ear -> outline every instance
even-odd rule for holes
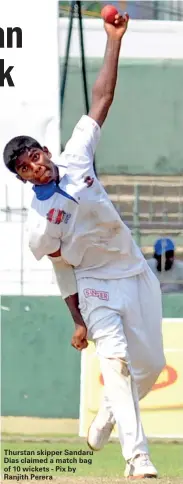
[[[53,158],[52,157],[52,154],[51,154],[46,146],[43,146],[42,151],[43,149],[44,154],[45,152],[49,159]]]

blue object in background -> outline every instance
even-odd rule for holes
[[[171,250],[174,251],[175,249],[175,248],[174,244],[172,240],[168,238],[161,238],[163,239],[158,239],[155,243],[154,248],[155,252],[157,255],[161,255],[166,252]]]

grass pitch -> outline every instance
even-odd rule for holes
[[[1,464],[3,484],[10,482],[32,483],[40,483],[44,482],[56,484],[107,484],[111,483],[118,484],[123,484],[127,480],[123,478],[124,466],[124,461],[121,455],[120,445],[116,442],[109,443],[102,451],[93,453],[93,455],[75,455],[75,451],[87,451],[89,450],[84,440],[77,441],[77,439],[67,439],[55,442],[35,441],[3,441],[1,449]],[[183,444],[169,443],[155,443],[150,445],[150,454],[154,464],[158,468],[161,484],[183,484]],[[26,455],[14,455],[12,451],[25,451]],[[40,462],[25,462],[25,459],[36,459]],[[10,471],[5,471],[10,465],[11,467]],[[42,463],[41,459],[45,460]],[[68,459],[70,461],[64,462]]]

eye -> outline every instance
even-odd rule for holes
[[[32,156],[32,160],[34,161],[38,161],[39,157],[39,154],[38,153],[34,153]]]
[[[27,165],[24,165],[22,168],[22,172],[26,172],[28,169]]]

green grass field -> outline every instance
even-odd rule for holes
[[[37,477],[32,477],[32,482],[43,482],[43,480],[38,479],[38,475],[46,476],[52,476],[54,482],[69,483],[93,483],[123,482],[124,462],[122,458],[119,444],[115,442],[109,443],[103,450],[92,455],[73,455],[72,451],[88,451],[89,449],[84,441],[79,442],[71,438],[54,442],[37,441],[37,442],[19,441],[15,442],[7,441],[2,441],[1,454],[1,466],[5,484],[9,480],[3,474],[7,474],[13,476],[16,483],[15,476],[26,474],[25,482],[31,482],[31,473]],[[153,462],[157,466],[162,483],[183,483],[183,444],[169,443],[150,444],[150,452]],[[16,455],[12,455],[12,451],[33,451],[31,455]],[[43,459],[44,462],[39,461],[38,463],[20,462],[24,459]],[[38,473],[34,470],[30,469],[35,467],[42,468]],[[70,459],[70,462],[59,461],[55,459]],[[68,468],[75,468],[75,472],[72,471],[68,472]],[[10,471],[5,471],[10,465],[11,467]],[[18,460],[13,463],[13,459]],[[20,482],[24,482],[22,477]],[[41,451],[45,453],[40,455]],[[47,479],[46,482],[52,482]],[[43,469],[46,468],[50,470]]]

